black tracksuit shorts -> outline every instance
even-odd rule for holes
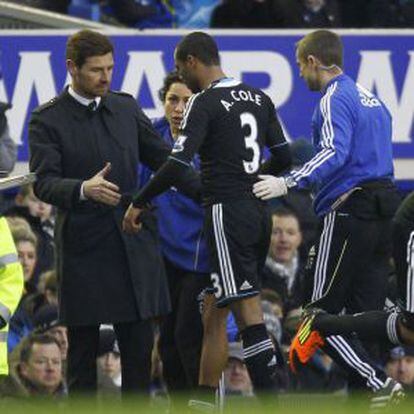
[[[215,204],[207,207],[206,212],[205,226],[210,254],[210,264],[212,272],[211,279],[217,301],[217,306],[224,306],[233,301],[257,295],[260,291],[259,274],[264,265],[269,247],[271,232],[271,219],[267,204],[262,201],[254,199],[244,199]]]

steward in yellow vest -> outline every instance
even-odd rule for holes
[[[21,298],[24,284],[23,270],[19,262],[16,249],[7,221],[4,217],[0,217],[0,376],[8,375],[7,337],[10,319],[16,308]]]

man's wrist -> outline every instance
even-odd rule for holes
[[[291,175],[288,175],[284,177],[285,183],[288,190],[297,186],[297,182],[295,180]]]
[[[145,202],[144,202],[138,197],[134,197],[132,200],[132,205],[134,208],[138,208],[141,209],[145,206]]]

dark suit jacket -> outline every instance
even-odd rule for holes
[[[122,193],[130,193],[137,188],[137,163],[142,162],[155,170],[159,168],[170,153],[170,148],[157,133],[132,96],[127,94],[110,92],[101,102],[97,111],[92,112],[80,104],[65,91],[61,95],[33,111],[29,125],[30,169],[39,177],[33,189],[39,198],[58,207],[58,215],[55,234],[57,253],[57,263],[60,286],[60,308],[62,320],[70,325],[85,325],[124,322],[148,318],[167,313],[170,306],[166,279],[160,256],[155,224],[151,219],[144,222],[144,229],[136,235],[128,235],[122,232],[121,226],[126,204],[114,208],[90,201],[80,201],[80,189],[82,181],[95,175],[109,160],[112,164],[112,169],[107,179],[118,185]]]

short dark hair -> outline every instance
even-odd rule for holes
[[[276,215],[282,217],[293,216],[297,218],[298,218],[296,212],[293,210],[287,207],[283,206],[277,206],[271,210],[271,214],[272,216]]]
[[[343,67],[343,45],[340,37],[334,32],[327,30],[318,30],[313,32],[312,32],[304,37],[296,44],[298,55],[300,59],[306,59],[309,55],[313,55],[321,61],[323,65],[330,66],[335,65],[341,68]]]
[[[220,65],[220,61],[218,49],[216,42],[211,36],[203,32],[192,32],[184,37],[178,44],[176,47],[176,58],[179,60],[184,62],[188,56],[192,55],[198,59],[204,64],[208,66]]]
[[[188,86],[181,76],[175,71],[172,71],[164,78],[163,85],[159,91],[158,94],[160,100],[164,103],[166,98],[166,96],[172,84],[177,83],[179,83],[186,84],[188,88]]]
[[[114,51],[113,45],[108,37],[100,33],[90,30],[85,29],[77,32],[68,39],[66,47],[66,59],[71,60],[75,63],[78,68],[82,67],[87,58],[94,56],[103,56]]]
[[[32,353],[33,347],[36,344],[42,344],[46,345],[51,344],[56,344],[60,350],[61,348],[59,343],[56,338],[51,335],[47,334],[31,334],[23,339],[21,348],[20,353],[20,363],[25,362],[23,363],[28,363],[29,360]]]

